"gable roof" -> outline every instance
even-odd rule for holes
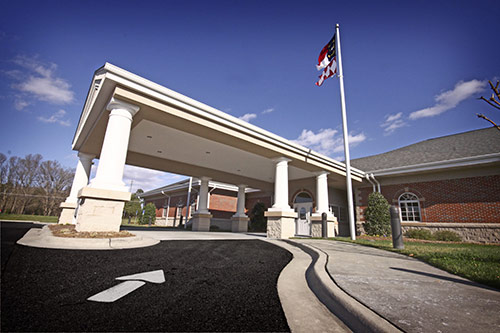
[[[350,160],[353,166],[366,172],[372,172],[390,169],[407,169],[411,166],[416,168],[425,166],[442,165],[446,163],[470,161],[473,160],[478,161],[484,158],[489,161],[492,159],[500,161],[500,132],[494,127],[493,127],[430,139],[381,154]]]

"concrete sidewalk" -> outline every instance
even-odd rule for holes
[[[318,240],[293,240],[300,244],[305,244],[327,254],[328,258],[326,266],[328,272],[338,286],[355,299],[384,318],[403,331],[411,332],[500,332],[500,291],[470,281],[443,271],[411,257],[360,245],[336,241]]]

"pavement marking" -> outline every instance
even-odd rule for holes
[[[108,303],[113,302],[123,297],[146,284],[145,282],[141,281],[125,281],[115,286],[101,292],[86,299],[90,301],[101,302],[106,302]]]
[[[165,279],[163,270],[158,270],[154,271],[146,272],[136,274],[119,277],[116,278],[116,280],[140,280],[148,282],[160,284],[165,282]]]
[[[146,284],[146,282],[152,282],[150,283],[160,284],[165,282],[165,278],[163,270],[154,271],[139,273],[131,275],[123,276],[115,278],[115,280],[124,280],[126,281],[103,291],[86,299],[90,301],[101,302],[106,302],[108,303],[113,302],[125,296]],[[136,281],[141,280],[143,281]]]

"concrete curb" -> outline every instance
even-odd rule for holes
[[[278,294],[291,332],[351,332],[351,330],[338,318],[327,309],[323,303],[321,303],[309,287],[306,278],[306,272],[312,262],[311,257],[299,248],[285,242],[278,240],[265,240],[292,253],[293,258],[287,266],[281,271],[277,284]]]
[[[289,241],[313,257],[313,265],[311,267],[314,277],[309,274],[308,280],[316,295],[329,309],[345,322],[353,331],[374,332],[402,332],[401,330],[375,312],[356,300],[337,286],[327,271],[327,265],[328,255],[322,250],[312,246],[297,242]]]
[[[21,239],[17,241],[17,244],[33,247],[41,248],[60,249],[91,250],[110,250],[136,248],[152,246],[157,244],[161,241],[150,238],[141,236],[121,238],[106,238],[98,239],[74,238],[54,237],[47,225],[41,229],[33,228],[28,231]]]

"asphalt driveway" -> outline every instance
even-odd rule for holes
[[[281,248],[260,240],[218,240],[214,241],[163,241],[158,245],[146,248],[110,251],[91,251],[39,249],[16,245],[3,271],[1,282],[1,331],[216,331],[290,331],[278,297],[276,285],[280,272],[292,258],[291,254]],[[143,287],[112,303],[99,303],[87,301],[88,297],[118,284],[116,277],[154,270],[164,270],[166,282],[162,284],[146,283]]]

